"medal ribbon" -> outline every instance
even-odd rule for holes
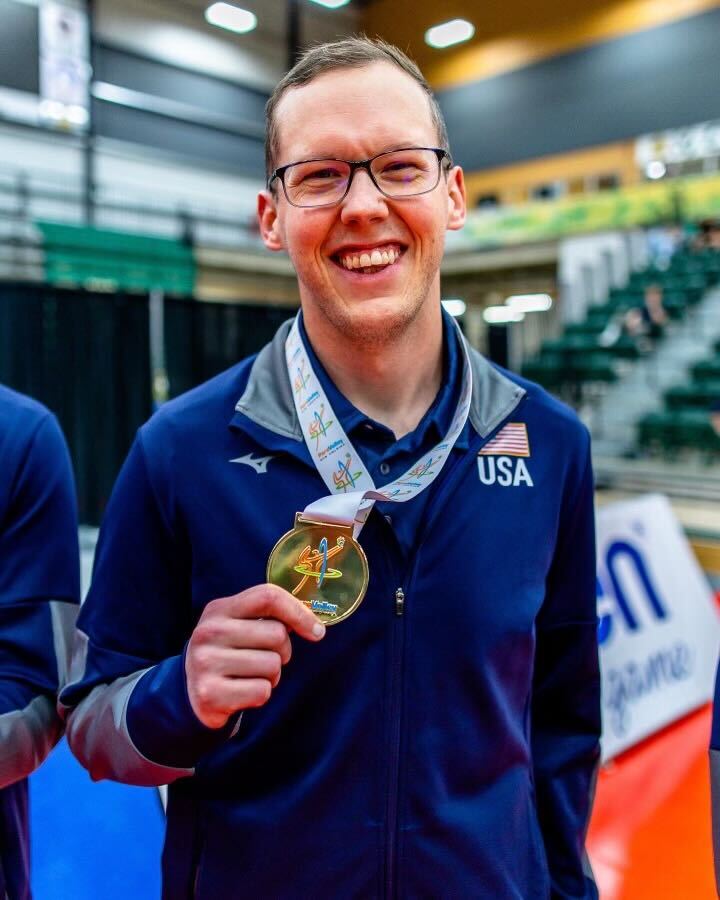
[[[405,502],[412,499],[429,486],[440,473],[468,418],[472,389],[472,376],[467,351],[458,326],[454,322],[463,352],[463,375],[460,396],[451,424],[444,438],[401,476],[382,488],[376,488],[374,481],[341,425],[313,369],[301,336],[297,316],[286,341],[286,358],[295,407],[309,453],[330,494],[308,505],[303,512],[303,516],[315,520],[347,525],[352,523],[354,536],[358,536],[376,501]]]

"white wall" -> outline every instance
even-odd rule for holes
[[[580,321],[584,316],[589,305],[604,303],[611,288],[624,285],[635,263],[638,245],[644,241],[642,232],[634,233],[611,232],[567,238],[560,242],[558,252],[558,279],[562,296],[562,313],[564,321]]]

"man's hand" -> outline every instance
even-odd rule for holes
[[[187,687],[191,705],[200,722],[211,728],[221,728],[233,714],[246,708],[262,706],[269,700],[272,690],[280,681],[282,667],[290,660],[291,648],[289,632],[293,631],[308,640],[318,641],[325,635],[325,627],[313,613],[288,592],[274,585],[265,584],[253,587],[241,593],[212,601],[205,608],[188,644],[185,663]]]

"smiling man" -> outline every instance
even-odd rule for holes
[[[440,306],[440,270],[446,231],[462,227],[466,211],[462,171],[452,161],[440,109],[417,67],[399,49],[359,37],[310,49],[277,87],[267,106],[268,184],[257,205],[266,247],[288,253],[297,273],[303,310],[257,355],[164,407],[140,432],[116,486],[102,529],[91,592],[82,614],[76,680],[64,693],[71,747],[93,775],[146,785],[170,783],[164,866],[164,897],[371,898],[375,897],[590,898],[598,896],[583,851],[598,753],[599,712],[592,487],[588,434],[571,412],[535,386],[494,368],[470,347]]]

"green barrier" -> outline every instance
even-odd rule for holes
[[[118,291],[144,292],[156,289],[179,296],[192,296],[195,284],[196,266],[192,248],[180,241],[146,235],[41,221],[36,224],[43,237],[45,274],[47,282],[54,285],[78,285],[91,288]]]

